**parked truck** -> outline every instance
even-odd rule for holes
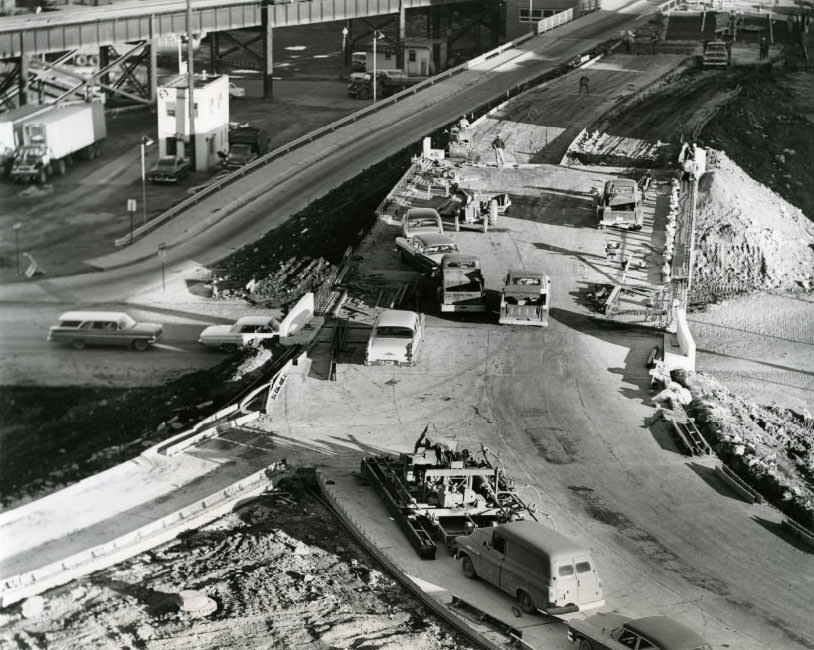
[[[24,123],[33,119],[42,112],[49,110],[49,106],[45,106],[37,104],[28,104],[0,114],[0,170],[4,176],[10,173],[14,152],[23,141],[22,128]]]
[[[640,230],[643,224],[642,189],[636,180],[621,178],[606,181],[602,192],[594,191],[594,198],[599,228],[612,227],[634,230]]]
[[[513,269],[507,272],[502,292],[499,316],[499,324],[506,324],[548,326],[549,320],[549,306],[550,278],[541,271],[536,271],[520,269]]]
[[[268,132],[260,128],[249,126],[240,126],[229,130],[228,137],[230,150],[223,164],[230,169],[236,169],[248,163],[267,152],[270,139]]]
[[[105,117],[103,104],[96,102],[65,105],[56,105],[26,121],[22,125],[22,141],[15,151],[11,171],[12,179],[23,182],[46,182],[49,176],[55,174],[64,175],[68,163],[76,158],[93,159],[99,154],[102,142],[107,134]]]
[[[440,284],[438,291],[438,298],[442,312],[486,312],[486,290],[479,259],[474,256],[456,253],[451,253],[443,256],[441,261]]]
[[[376,86],[377,98],[386,97],[397,93],[426,79],[426,77],[419,77],[409,76],[401,70],[379,70],[376,74]],[[373,73],[354,73],[347,88],[348,96],[359,99],[370,99],[373,95]]]

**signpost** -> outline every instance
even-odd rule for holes
[[[16,272],[18,276],[20,273],[20,264],[19,241],[19,231],[23,224],[21,222],[17,222],[13,224],[12,228],[15,234],[15,242],[16,264]]]
[[[162,271],[162,291],[165,291],[165,266],[167,254],[166,252],[167,248],[167,244],[163,242],[158,244],[157,252],[160,259],[161,259]]]
[[[134,215],[137,209],[137,203],[135,199],[127,199],[127,210],[129,214],[130,218],[130,231],[129,244],[133,244],[134,219]]]

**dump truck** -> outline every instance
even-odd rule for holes
[[[550,279],[544,272],[522,269],[513,269],[508,271],[502,292],[500,305],[499,324],[508,324],[542,326],[548,326],[549,320],[549,307]]]
[[[702,62],[704,68],[723,67],[728,67],[729,63],[729,49],[726,42],[722,40],[714,40],[707,43],[704,50]]]
[[[486,290],[479,259],[474,256],[456,253],[451,253],[443,256],[441,261],[440,280],[440,285],[438,289],[438,298],[442,312],[486,312]]]
[[[102,141],[107,136],[104,105],[98,102],[56,105],[26,121],[22,125],[22,142],[15,151],[11,171],[12,179],[23,182],[46,182],[49,176],[56,174],[63,175],[69,162],[76,158],[91,160],[99,155]]]
[[[641,230],[643,223],[642,198],[642,191],[639,183],[635,180],[622,178],[607,181],[602,192],[594,191],[594,198],[599,228],[612,227],[634,230]]]
[[[401,70],[381,70],[376,73],[377,82],[376,87],[377,98],[390,96],[397,93],[426,79],[426,77],[417,77],[409,76]],[[348,97],[360,99],[370,99],[373,95],[373,73],[355,73],[347,89]]]
[[[267,152],[270,139],[268,132],[260,128],[248,126],[241,126],[229,130],[228,137],[230,150],[223,162],[225,167],[232,169],[238,168],[248,163]]]

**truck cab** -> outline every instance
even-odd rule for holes
[[[452,253],[442,256],[440,268],[440,285],[438,289],[438,295],[440,306],[442,312],[486,312],[486,290],[479,259],[474,256],[457,253]]]

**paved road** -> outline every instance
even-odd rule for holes
[[[7,369],[7,376],[26,376],[19,364],[26,364],[25,358],[13,355],[9,345],[32,351],[41,346],[44,323],[52,323],[60,312],[72,307],[126,303],[155,307],[159,312],[170,304],[189,311],[190,324],[205,320],[186,290],[186,279],[288,219],[315,198],[355,176],[361,170],[410,145],[435,128],[451,122],[465,110],[498,96],[501,92],[601,42],[641,14],[652,10],[653,5],[640,1],[621,6],[619,12],[599,11],[497,56],[474,69],[387,108],[362,122],[342,129],[275,161],[259,172],[235,184],[134,245],[113,256],[96,261],[97,267],[111,269],[104,272],[0,286],[0,302],[12,303],[5,324],[15,333],[13,340],[0,340],[0,361]],[[49,369],[47,356],[40,355],[38,376],[64,377],[64,358],[56,354]],[[186,355],[163,356],[154,370],[167,375],[189,363]],[[166,265],[167,290],[162,289],[161,266],[154,254],[160,242],[170,243]],[[120,364],[119,355],[108,355],[97,375],[107,377],[111,366]],[[253,196],[253,201],[233,212],[229,205]],[[149,383],[150,366],[144,366],[143,383]],[[193,365],[205,365],[205,357],[194,360]],[[40,325],[32,329],[26,325],[35,321]],[[183,341],[174,341],[173,346],[183,347]],[[135,384],[139,375],[129,374]]]

